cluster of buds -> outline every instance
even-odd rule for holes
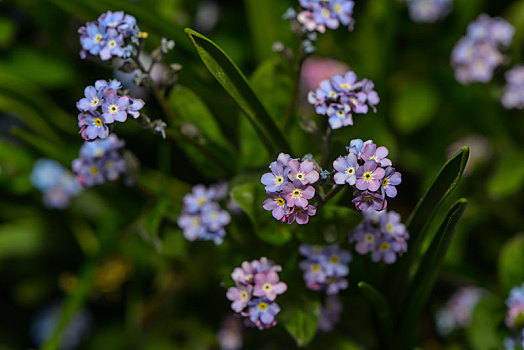
[[[376,211],[372,209],[363,210],[363,222],[352,231],[349,235],[349,243],[355,243],[355,250],[362,255],[370,253],[373,262],[383,261],[387,264],[393,264],[397,258],[407,251],[407,242],[409,235],[404,224],[401,222],[401,218],[399,214],[393,211]]]
[[[136,22],[136,18],[121,11],[113,12],[109,11],[100,15],[96,21],[89,22],[78,30],[80,37],[80,41],[82,48],[80,56],[83,60],[90,56],[97,56],[103,61],[107,61],[114,57],[127,58],[137,54],[137,48],[141,45],[140,40],[148,37],[146,32],[140,32]]]
[[[277,295],[284,293],[287,289],[287,285],[279,280],[278,272],[282,270],[281,266],[275,264],[264,256],[260,260],[244,261],[240,267],[235,268],[231,276],[235,283],[235,287],[230,287],[227,291],[226,296],[232,303],[231,308],[245,319],[246,326],[255,326],[262,330],[277,325],[276,316],[280,311],[279,305],[275,302]]]
[[[47,159],[40,159],[35,162],[30,178],[31,183],[44,194],[43,199],[44,205],[49,208],[62,209],[66,208],[70,203],[72,198],[78,195],[83,190],[74,175],[59,163],[53,160]]]
[[[124,94],[121,89],[121,83],[116,80],[107,81],[103,80],[97,80],[93,86],[87,86],[84,91],[85,97],[81,99],[77,102],[77,107],[80,112],[78,119],[79,132],[85,140],[90,141],[97,139],[97,138],[104,139],[109,136],[109,126],[116,121],[124,123],[129,115],[136,119],[140,116],[139,112],[144,105],[144,101],[140,99],[134,99]]]
[[[77,176],[78,182],[84,187],[89,187],[102,184],[108,181],[115,181],[123,174],[128,173],[128,167],[126,162],[121,153],[125,143],[112,133],[108,138],[96,140],[91,142],[85,141],[80,149],[79,158],[73,160],[72,165],[73,170]]]
[[[347,251],[341,250],[338,244],[327,246],[314,246],[303,244],[299,247],[300,254],[307,258],[301,262],[300,267],[304,272],[304,278],[307,288],[317,291],[324,289],[327,295],[331,295],[338,294],[339,291],[347,288],[348,282],[344,277],[349,274],[349,264],[352,258],[351,254]]]
[[[467,35],[463,37],[458,41],[453,50],[451,56],[451,64],[454,69],[456,80],[462,84],[468,84],[472,82],[477,82],[486,83],[492,80],[494,70],[504,62],[504,56],[500,50],[508,48],[511,44],[515,30],[513,26],[505,20],[501,18],[492,18],[482,13],[474,22],[470,23],[467,29]]]
[[[355,195],[353,202],[358,210],[365,210],[369,208],[379,211],[385,209],[387,205],[386,197],[392,198],[397,195],[397,190],[395,186],[401,184],[401,174],[392,167],[392,163],[387,157],[389,152],[387,148],[382,146],[378,147],[370,140],[364,142],[360,139],[355,139],[350,142],[348,149],[348,155],[339,157],[332,163],[335,170],[334,179],[335,183],[341,185],[347,184],[356,188]]]
[[[179,227],[183,229],[183,233],[185,238],[190,241],[201,240],[213,241],[218,245],[222,243],[226,233],[224,228],[231,220],[229,213],[221,208],[218,202],[227,196],[228,187],[226,183],[221,183],[207,188],[203,185],[197,185],[193,187],[192,193],[187,194],[183,199],[184,205],[183,210],[177,221]]]
[[[315,194],[315,189],[311,185],[319,180],[319,175],[315,163],[306,159],[302,161],[298,159],[292,159],[289,154],[280,153],[276,161],[272,162],[269,167],[272,172],[264,174],[261,178],[261,182],[265,185],[265,189],[270,198],[264,201],[263,206],[265,210],[271,211],[274,218],[283,222],[290,224],[295,221],[299,224],[305,224],[309,222],[309,217],[316,214],[316,207],[310,204],[308,200],[312,199]]]
[[[376,106],[380,100],[376,91],[374,91],[374,85],[372,81],[365,79],[358,81],[357,76],[352,70],[343,75],[336,75],[329,79],[322,81],[315,92],[311,91],[308,94],[308,102],[314,105],[316,113],[320,115],[327,115],[329,123],[332,129],[338,129],[347,126],[353,125],[353,114],[367,114],[370,108],[376,113]]]
[[[502,105],[507,109],[524,109],[524,65],[519,65],[508,71],[505,74],[506,83],[501,100]]]

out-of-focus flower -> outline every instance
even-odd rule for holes
[[[261,258],[260,260],[246,261],[242,263],[241,268],[235,268],[232,274],[232,278],[237,285],[228,289],[226,296],[232,302],[232,309],[245,319],[246,325],[251,326],[256,326],[261,330],[276,325],[276,316],[280,311],[280,307],[275,301],[277,295],[281,294],[287,290],[287,285],[280,281],[277,272],[281,271],[281,267],[275,264],[266,258]]]
[[[382,261],[388,264],[394,263],[398,257],[407,251],[407,242],[409,235],[404,224],[403,225],[399,214],[393,211],[376,211],[370,208],[363,211],[364,221],[349,234],[349,243],[355,243],[355,248],[358,253],[363,255],[371,252],[371,258],[373,262],[377,262]]]
[[[493,149],[488,140],[484,136],[477,134],[472,134],[464,137],[458,140],[452,144],[447,148],[446,154],[449,158],[467,144],[470,150],[468,161],[464,171],[464,175],[467,176],[471,174],[478,165],[488,160],[492,157],[493,153]]]
[[[375,112],[375,106],[379,101],[378,94],[373,90],[374,86],[372,82],[366,79],[358,81],[356,75],[352,70],[343,75],[336,75],[327,80],[321,81],[318,88],[314,91],[309,91],[308,96],[308,102],[314,105],[316,113],[322,115],[327,115],[331,128],[336,129],[346,126],[353,125],[353,114],[367,114],[370,106]]]
[[[34,317],[33,321],[30,327],[30,332],[33,342],[39,347],[43,346],[51,337],[58,326],[62,312],[62,303],[54,302],[38,312]],[[82,341],[85,340],[90,331],[92,323],[92,316],[86,309],[81,309],[72,315],[68,323],[61,332],[59,342],[59,349],[70,350],[77,348],[81,345]]]
[[[45,206],[49,208],[63,209],[69,206],[71,199],[78,195],[82,189],[73,174],[57,162],[49,159],[40,159],[35,162],[30,178],[31,183],[44,194],[43,201]]]
[[[506,324],[509,328],[520,329],[524,328],[524,283],[520,286],[518,286],[511,289],[509,296],[506,301],[506,305],[508,308],[506,316]]]
[[[464,287],[457,290],[446,303],[445,306],[438,310],[435,316],[436,327],[438,332],[441,336],[448,336],[454,329],[467,327],[471,322],[474,309],[477,304],[482,298],[486,294],[486,290],[476,287]]]
[[[77,176],[78,182],[85,187],[89,187],[105,183],[107,181],[115,181],[123,174],[127,173],[128,169],[127,164],[121,153],[125,143],[112,133],[107,139],[99,139],[91,142],[85,141],[79,152],[79,158],[73,160],[72,165],[73,170]]]
[[[506,83],[501,100],[502,105],[507,109],[524,109],[524,65],[520,65],[513,68],[505,73]]]
[[[504,57],[501,51],[507,48],[511,43],[515,31],[514,27],[502,18],[492,18],[485,14],[480,14],[474,22],[470,23],[467,30],[467,35],[463,37],[458,41],[453,50],[451,56],[451,64],[455,72],[456,79],[462,84],[468,84],[472,82],[476,82],[487,83],[492,79],[494,70],[504,62]]]
[[[300,254],[306,257],[306,260],[301,261],[299,265],[304,272],[304,279],[308,288],[314,290],[324,290],[329,295],[337,294],[339,290],[347,288],[347,281],[344,277],[349,274],[349,264],[352,258],[351,254],[348,251],[342,250],[338,244],[323,247],[319,246],[313,246],[302,244],[299,248]]]
[[[452,8],[453,0],[406,0],[407,4],[410,18],[415,22],[420,23],[431,23],[436,22],[444,18],[448,15]]]
[[[178,226],[182,228],[184,236],[188,241],[201,240],[213,240],[217,245],[222,243],[226,233],[224,228],[230,222],[231,218],[229,213],[221,208],[218,202],[226,197],[227,191],[227,184],[220,183],[207,188],[203,185],[197,185],[193,187],[193,191],[185,196],[183,200],[184,206],[181,214],[177,220]]]
[[[317,324],[318,329],[323,332],[331,332],[335,327],[339,323],[341,314],[343,310],[343,304],[337,295],[330,295],[325,299],[325,303],[322,305],[320,313]]]
[[[222,325],[217,335],[217,340],[219,344],[221,350],[238,350],[242,348],[243,341],[242,334],[242,324],[239,318],[234,316],[229,316],[222,321]]]

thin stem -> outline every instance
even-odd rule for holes
[[[328,160],[332,130],[330,126],[328,124],[325,135],[323,137],[323,142],[321,154],[320,166],[323,170],[325,168]]]
[[[295,75],[294,83],[292,93],[285,112],[282,126],[282,130],[285,131],[288,129],[294,111],[300,84],[300,80],[302,69],[303,63],[306,57],[302,53],[301,47],[299,48],[300,56],[296,70]]]
[[[317,207],[317,210],[321,209],[325,204],[337,194],[344,188],[344,186],[338,185],[334,185],[330,191],[319,203]]]

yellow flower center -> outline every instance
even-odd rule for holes
[[[383,242],[380,246],[380,250],[382,251],[386,251],[388,250],[390,245],[389,244],[388,242]]]
[[[349,175],[353,175],[355,172],[355,168],[353,167],[348,167],[346,170],[346,174]]]
[[[108,160],[105,164],[105,168],[108,170],[110,170],[114,169],[115,165],[114,161],[109,160],[109,162]]]
[[[371,173],[369,172],[365,172],[363,175],[364,180],[366,181],[370,181],[373,177]]]
[[[94,157],[98,158],[102,156],[103,156],[104,152],[105,153],[103,148],[98,148],[96,149],[95,149],[93,153],[94,155]]]
[[[119,107],[115,104],[111,104],[109,107],[109,111],[111,114],[115,114],[119,112]]]
[[[320,254],[322,251],[322,247],[317,245],[316,245],[312,247],[313,253],[316,254]]]
[[[275,184],[279,185],[283,183],[284,181],[284,179],[282,175],[279,175],[275,177],[274,182]]]
[[[343,83],[339,85],[341,89],[347,90],[351,89],[351,85],[346,83]]]
[[[329,10],[324,8],[323,10],[322,8],[321,14],[324,18],[328,18],[332,15],[331,14]]]
[[[98,33],[99,34],[95,34],[97,35],[95,36],[93,41],[97,44],[98,43],[102,40],[103,37],[102,34]]]
[[[94,118],[94,124],[98,127],[102,126],[103,124],[102,120],[99,118]]]
[[[217,218],[218,218],[218,212],[216,211],[212,211],[209,215],[209,217],[213,220]]]
[[[94,175],[98,174],[99,170],[97,166],[95,165],[94,164],[91,168],[91,173]]]
[[[342,118],[346,115],[345,114],[344,110],[340,109],[336,112],[337,117]]]
[[[144,39],[148,38],[148,32],[140,32],[139,31],[138,36],[140,39]]]
[[[311,266],[311,270],[315,272],[319,272],[320,270],[320,265],[316,264],[312,264]]]
[[[292,196],[296,198],[301,197],[301,190],[299,189],[294,189],[292,193]]]
[[[390,222],[389,221],[386,225],[386,230],[391,233],[394,231],[394,225]]]
[[[335,98],[337,97],[337,93],[333,91],[329,92],[328,96],[331,98]]]
[[[305,178],[305,174],[301,172],[299,172],[296,174],[296,178],[300,180],[303,180]]]
[[[363,199],[367,201],[369,201],[373,200],[373,196],[371,195],[365,195]]]
[[[382,182],[383,187],[387,187],[389,182],[389,179],[388,178],[384,178]]]
[[[94,97],[91,101],[91,105],[92,107],[96,107],[98,105],[99,101],[98,97]]]
[[[286,205],[285,204],[285,200],[281,197],[276,198],[275,200],[277,204],[277,205],[282,206]]]
[[[340,260],[338,256],[334,255],[330,258],[330,262],[333,264],[338,264]]]
[[[199,197],[197,200],[198,205],[203,205],[206,201],[205,197]]]
[[[335,4],[333,7],[336,13],[341,13],[342,11],[342,6],[341,8],[340,4]]]
[[[381,161],[377,160],[379,159],[374,155],[369,158],[372,160],[373,160],[378,163]]]
[[[258,304],[258,306],[259,310],[264,311],[268,308],[268,304],[264,302],[262,302]]]
[[[117,42],[114,40],[110,40],[108,43],[109,48],[112,49],[116,47],[117,46]]]
[[[366,233],[364,237],[364,239],[367,243],[371,243],[374,242],[375,239],[373,234],[369,233]]]
[[[114,27],[119,23],[115,21],[116,22],[112,22],[108,24],[109,26]]]
[[[192,220],[193,227],[194,226],[198,226],[200,225],[200,221],[198,217],[194,217]]]
[[[246,291],[242,291],[241,294],[241,299],[244,300],[244,301],[248,299],[248,293]]]
[[[262,288],[263,288],[263,290],[267,292],[272,290],[272,285],[269,283],[265,283]]]

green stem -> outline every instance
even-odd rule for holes
[[[306,57],[302,53],[301,47],[299,48],[300,56],[297,67],[295,73],[294,85],[290,99],[285,112],[282,126],[282,130],[285,132],[289,127],[293,113],[294,111],[300,84],[300,80],[302,69],[303,63]]]
[[[323,170],[326,166],[329,154],[331,137],[332,131],[331,127],[328,124],[325,135],[323,137],[323,142],[321,154],[320,166]]]
[[[325,204],[337,194],[344,188],[344,186],[338,185],[334,185],[332,189],[328,193],[319,203],[317,207],[317,210],[321,209]]]

